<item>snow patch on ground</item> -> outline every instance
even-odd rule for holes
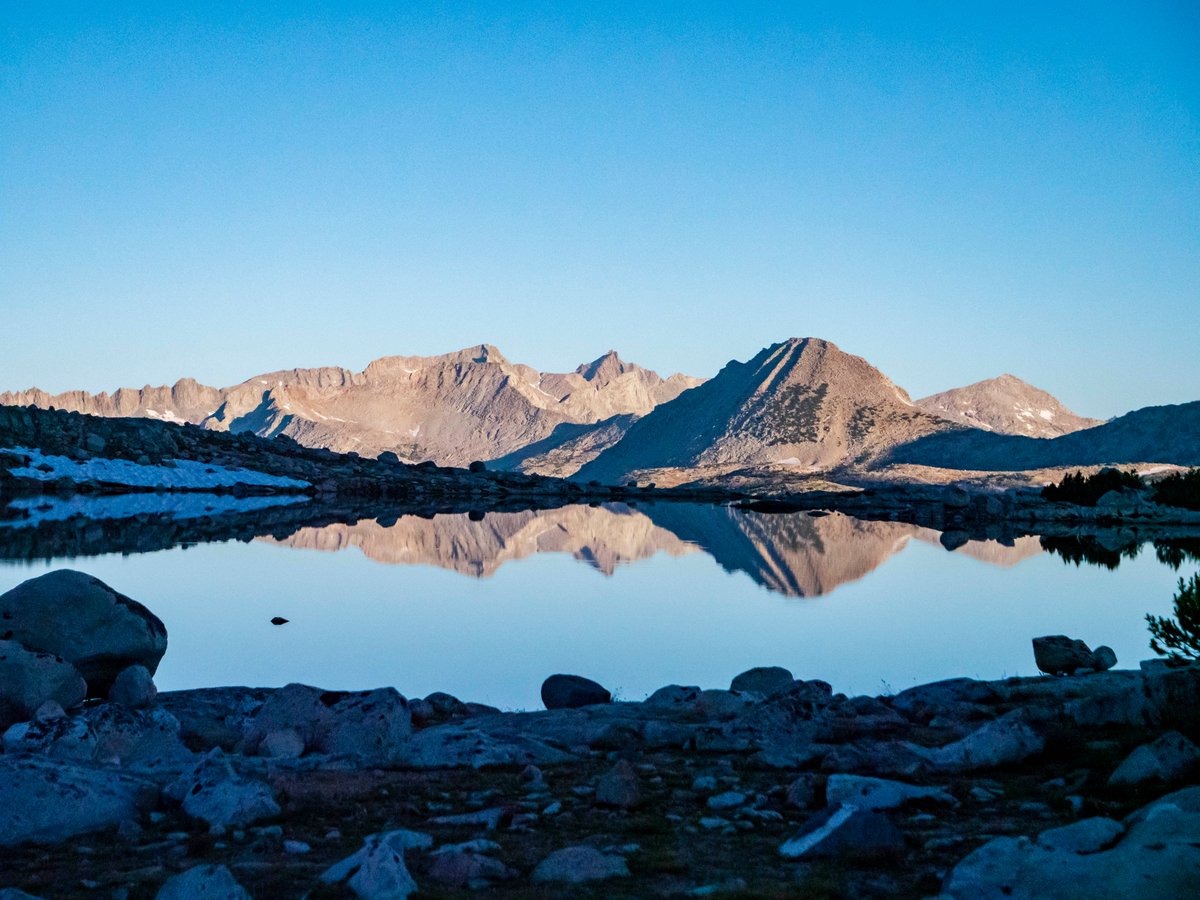
[[[239,497],[198,493],[136,493],[107,496],[37,497],[14,500],[8,509],[28,512],[28,518],[0,521],[0,528],[19,528],[35,526],[42,522],[66,520],[78,516],[94,520],[120,520],[142,515],[165,516],[178,520],[258,511],[263,509],[309,502],[303,495]]]
[[[1044,409],[1039,412],[1040,417],[1047,421],[1052,421],[1054,417],[1053,411],[1048,410]]]
[[[187,460],[176,460],[174,468],[158,465],[143,466],[124,459],[97,458],[81,461],[62,456],[47,455],[31,447],[0,448],[0,452],[24,456],[28,464],[9,469],[12,476],[50,482],[64,477],[77,482],[91,481],[140,487],[197,490],[231,487],[237,484],[286,488],[302,488],[310,486],[308,482],[242,468],[233,468]]]

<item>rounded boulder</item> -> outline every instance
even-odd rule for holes
[[[610,692],[598,683],[578,675],[556,674],[546,679],[541,688],[541,698],[546,709],[576,708],[590,705],[610,703],[612,698]]]

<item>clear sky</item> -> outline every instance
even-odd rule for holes
[[[1104,417],[1149,404],[1200,398],[1200,3],[943,3],[218,4],[4,3],[0,23],[0,388],[104,389],[173,381],[184,374],[222,386],[270,369],[335,363],[358,369],[379,355],[438,353],[485,341],[542,370],[566,370],[611,348],[654,369],[706,375],[785,336],[819,335],[864,356],[916,396],[1009,371],[1048,389],[1080,412]]]

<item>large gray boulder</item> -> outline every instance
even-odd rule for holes
[[[236,880],[231,872],[225,865],[209,865],[195,866],[167,880],[156,895],[156,900],[251,900],[251,896]]]
[[[362,692],[349,692],[333,698],[327,695],[323,702],[329,703],[329,717],[323,732],[318,735],[317,749],[324,753],[337,756],[350,756],[366,764],[382,765],[397,761],[412,733],[411,714],[406,699],[392,687]]]
[[[162,622],[141,604],[117,592],[100,580],[81,572],[63,569],[29,580],[0,596],[0,618],[11,638],[28,648],[54,654],[72,663],[85,680],[91,696],[104,696],[120,672],[131,665],[142,665],[153,675],[167,647],[167,632]]]
[[[611,702],[611,693],[598,683],[578,675],[556,674],[546,678],[541,688],[541,698],[547,709],[576,708],[597,704],[606,704]]]
[[[1065,841],[1062,828],[1045,833],[1039,839],[999,837],[983,845],[955,866],[944,881],[942,897],[958,900],[1118,900],[1134,897],[1144,900],[1166,900],[1193,895],[1200,880],[1200,813],[1183,810],[1164,798],[1141,810],[1122,836],[1114,826],[1089,824]],[[1109,845],[1113,836],[1120,839],[1108,849],[1095,849]]]
[[[1044,741],[1035,731],[1017,717],[1007,716],[988,723],[959,740],[933,750],[912,744],[904,745],[924,759],[933,771],[955,773],[989,769],[1021,762],[1041,752],[1044,748]]]
[[[86,696],[87,684],[72,664],[55,655],[31,650],[13,640],[2,640],[0,644],[0,729],[14,722],[30,719],[42,704],[54,700],[66,710],[79,705]]]
[[[59,843],[77,835],[113,828],[125,821],[134,821],[157,802],[158,789],[141,779],[116,772],[33,756],[15,756],[4,754],[0,761],[0,846],[13,846],[24,842]]]

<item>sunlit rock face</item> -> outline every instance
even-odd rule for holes
[[[1043,438],[1052,438],[1103,424],[1102,420],[1078,416],[1050,394],[1010,374],[938,393],[915,401],[916,405],[925,411],[964,425],[998,433]]]

